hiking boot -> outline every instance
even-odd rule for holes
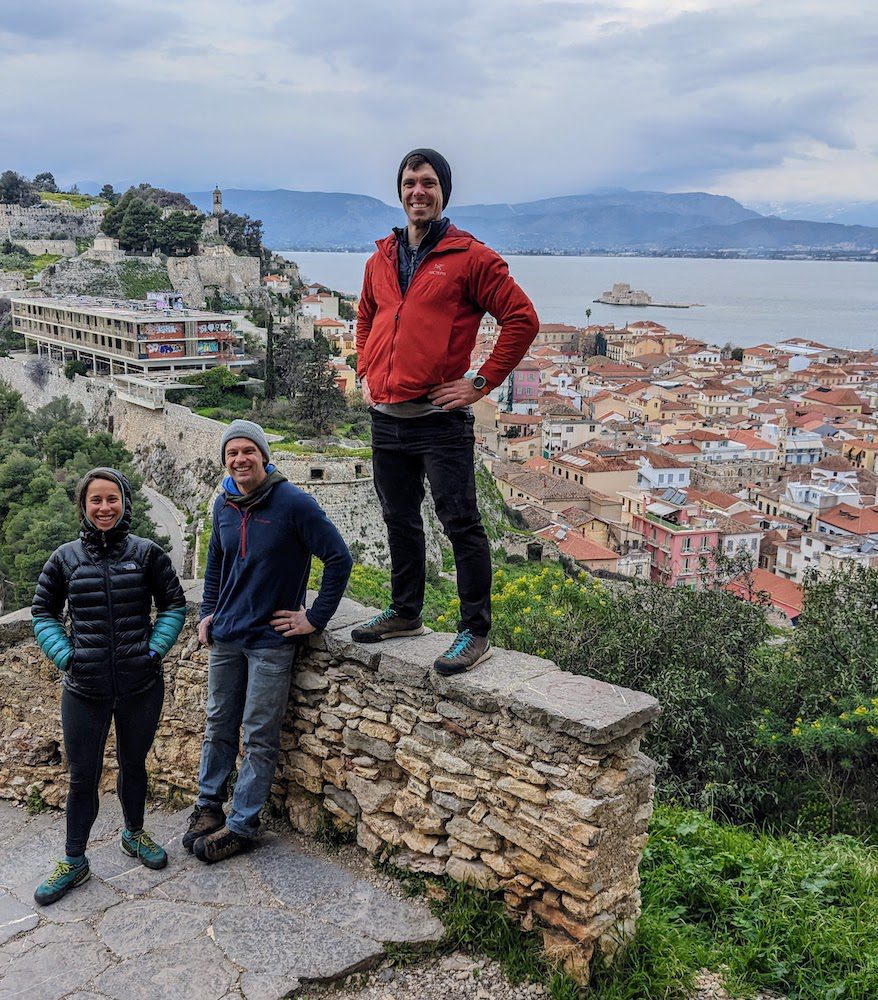
[[[351,637],[356,642],[374,643],[390,638],[421,635],[426,631],[420,617],[410,619],[402,618],[390,607],[375,616],[363,625],[352,630]]]
[[[83,857],[82,861],[78,866],[65,861],[56,861],[54,870],[36,889],[34,895],[35,902],[40,905],[48,905],[63,897],[70,890],[85,883],[90,878],[90,868],[87,858]]]
[[[220,829],[200,838],[195,842],[193,850],[198,859],[208,864],[214,863],[249,850],[253,842],[253,838],[243,837],[224,825]]]
[[[492,652],[487,636],[475,636],[468,628],[459,632],[456,639],[446,652],[436,659],[434,663],[434,671],[443,676],[448,676],[468,671],[478,664],[491,657]]]
[[[182,845],[191,853],[195,843],[198,839],[209,834],[223,826],[225,822],[225,815],[221,808],[206,806],[202,807],[196,806],[189,818],[189,828],[182,838]]]
[[[163,869],[167,864],[168,858],[164,849],[152,839],[150,835],[143,830],[133,832],[126,829],[122,834],[120,845],[122,852],[128,856],[137,859],[145,866],[154,870]]]

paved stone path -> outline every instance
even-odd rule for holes
[[[88,853],[92,875],[90,881],[47,908],[33,903],[33,889],[51,869],[52,859],[63,855],[64,819],[56,813],[30,816],[22,809],[0,800],[0,999],[5,1000],[180,1000],[233,1000],[277,1000],[307,981],[327,982],[379,961],[388,943],[416,945],[441,938],[442,926],[419,902],[401,901],[328,861],[304,856],[281,834],[266,832],[253,852],[212,866],[205,866],[183,849],[180,841],[188,812],[150,814],[145,827],[166,846],[170,859],[167,868],[154,872],[126,857],[118,847],[122,819],[116,796],[104,796]]]

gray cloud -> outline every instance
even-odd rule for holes
[[[688,0],[675,6],[663,0],[582,3],[527,0],[452,0],[432,7],[395,4],[389,0],[250,0],[246,3],[156,0],[147,7],[129,0],[81,5],[40,0],[7,13],[0,0],[0,114],[4,123],[6,165],[28,172],[49,168],[63,178],[146,179],[190,190],[210,184],[357,191],[393,201],[396,162],[403,149],[428,143],[444,150],[455,168],[456,201],[517,200],[584,191],[600,185],[729,190],[740,196],[784,197],[792,184],[798,197],[870,197],[878,182],[878,91],[872,66],[878,45],[878,10],[854,0],[770,0]],[[12,99],[26,80],[28,102]]]

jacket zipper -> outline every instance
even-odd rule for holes
[[[101,540],[104,551],[103,558],[103,569],[110,624],[114,623],[114,615],[111,588],[109,569],[109,555],[107,545],[106,537],[102,535]],[[112,685],[114,700],[118,697],[118,689],[116,671],[115,643],[111,641],[110,646],[110,660]]]
[[[385,389],[390,382],[393,369],[393,365],[401,311],[408,293],[419,274],[423,272],[425,264],[433,254],[439,252],[444,253],[453,251],[449,248],[440,251],[438,244],[426,254],[418,268],[412,273],[404,293],[400,287],[400,298],[394,317],[394,329],[385,384]],[[395,262],[390,262],[394,268],[397,284],[399,284],[398,268]]]
[[[239,557],[242,559],[246,557],[246,536],[247,518],[252,508],[243,511],[235,504],[227,500],[227,504],[237,511],[241,517],[241,525]]]

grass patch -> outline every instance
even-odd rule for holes
[[[120,270],[120,280],[124,297],[130,299],[145,299],[147,292],[156,291],[171,290],[172,286],[165,267],[161,264],[155,265],[145,262],[133,260],[126,260],[121,263]]]
[[[31,262],[31,269],[32,273],[28,276],[32,277],[34,273],[38,272],[61,259],[61,255],[47,253],[32,257]]]
[[[440,579],[436,583],[426,582],[423,616],[424,623],[439,631],[455,631],[459,607],[459,602],[455,586],[451,581]],[[386,607],[390,599],[389,571],[355,562],[344,595],[364,605],[381,608]],[[308,589],[318,590],[322,579],[323,564],[314,557],[308,583]]]
[[[878,852],[850,838],[777,838],[717,823],[697,811],[660,807],[656,812],[641,869],[643,910],[635,938],[610,967],[597,963],[589,986],[583,988],[544,959],[539,932],[524,932],[505,911],[500,895],[394,868],[392,856],[379,867],[400,879],[408,895],[425,895],[446,931],[441,947],[486,955],[501,964],[510,980],[542,982],[552,1000],[684,1000],[690,995],[695,974],[701,969],[723,970],[726,986],[734,996],[751,996],[758,989],[772,989],[793,1000],[863,1000],[878,996]]]
[[[803,837],[778,838],[716,823],[699,812],[663,808],[656,813],[641,869],[648,938],[650,923],[671,923],[692,947],[700,941],[702,963],[714,969],[727,965],[729,985],[739,990],[772,988],[796,1000],[878,997],[878,851],[848,837],[838,836],[821,840]]]
[[[312,445],[303,445],[296,441],[286,441],[272,443],[272,452],[285,453],[296,455],[306,455],[319,454],[328,457],[371,459],[372,455],[371,448],[366,447],[358,448],[351,448],[335,445],[327,445],[319,447]]]
[[[47,266],[56,262],[61,259],[61,255],[47,254],[34,256],[23,250],[15,250],[9,254],[0,254],[0,270],[21,272],[29,279],[33,279],[35,274]]]
[[[228,393],[224,395],[222,406],[205,406],[193,408],[193,412],[209,418],[228,423],[239,417],[248,417],[252,415],[252,402],[245,396]]]
[[[99,205],[105,208],[110,205],[99,197],[85,194],[75,194],[63,192],[40,192],[40,197],[42,201],[62,205],[68,205],[75,209],[86,209],[93,205]]]

